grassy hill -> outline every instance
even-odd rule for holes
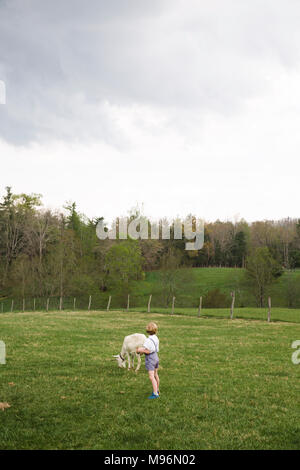
[[[196,309],[199,304],[199,297],[203,296],[203,308],[213,307],[205,304],[205,295],[216,288],[225,295],[224,302],[217,306],[221,308],[229,308],[231,301],[230,293],[234,290],[236,295],[235,308],[251,308],[257,307],[255,298],[245,284],[245,270],[238,268],[182,268],[176,284],[175,294],[176,298],[176,307],[181,309],[188,308]],[[150,294],[152,294],[151,309],[163,309],[171,306],[171,302],[167,304],[162,292],[163,288],[160,271],[146,272],[145,279],[134,282],[130,299],[130,308],[144,310],[147,305]],[[271,288],[269,293],[272,299],[272,307],[283,308],[291,307],[300,309],[300,269],[284,273]],[[121,309],[126,307],[128,298],[121,298],[114,292],[106,292],[92,295],[92,309],[106,309],[109,295],[112,295],[111,309]],[[76,297],[76,309],[87,310],[89,301],[89,291],[85,295]],[[12,299],[0,299],[0,313],[10,312]],[[63,310],[73,310],[74,297],[63,297]],[[59,309],[59,298],[50,298],[49,310],[53,311]],[[14,299],[13,311],[23,311],[23,299]],[[36,299],[36,310],[44,310],[46,306],[46,298]],[[33,299],[26,299],[26,311],[33,310]],[[292,304],[288,301],[293,298]]]
[[[236,307],[256,307],[256,300],[245,285],[245,270],[237,268],[187,268],[181,270],[183,273],[183,282],[178,285],[176,289],[176,305],[182,307],[194,307],[198,306],[200,296],[205,296],[206,293],[212,290],[217,289],[226,294],[230,304],[230,292],[234,290],[236,294]],[[162,288],[160,281],[160,272],[151,272],[146,274],[146,279],[135,284],[134,293],[131,297],[132,301],[132,305],[136,304],[136,306],[146,305],[150,294],[153,294],[152,306],[157,307],[162,307],[160,292]],[[270,291],[273,306],[280,307],[287,307],[288,303],[287,294],[289,290],[289,286],[291,282],[299,281],[299,295],[300,293],[300,270],[297,270],[289,272],[285,272],[272,287]],[[299,300],[294,302],[296,307],[300,307],[300,294]]]

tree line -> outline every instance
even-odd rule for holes
[[[300,219],[265,220],[249,223],[244,220],[234,222],[217,220],[205,224],[204,245],[200,251],[185,251],[186,240],[152,240],[99,240],[96,234],[96,225],[102,217],[89,218],[78,212],[75,202],[66,204],[62,210],[51,210],[43,208],[41,194],[15,194],[9,186],[0,201],[0,298],[15,296],[26,297],[77,296],[108,291],[124,297],[130,292],[132,282],[144,278],[146,271],[161,270],[161,284],[167,304],[172,297],[178,284],[188,280],[182,267],[207,267],[212,266],[246,268],[249,274],[249,281],[255,282],[256,295],[262,299],[264,295],[264,284],[281,275],[282,269],[292,269],[300,267]],[[269,266],[267,275],[264,271],[265,280],[258,279],[257,265],[261,266]],[[129,221],[139,215],[137,210],[132,210],[130,214]]]

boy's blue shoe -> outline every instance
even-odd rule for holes
[[[147,398],[150,399],[155,399],[159,398],[159,397],[158,393],[157,395],[152,392],[152,394]]]

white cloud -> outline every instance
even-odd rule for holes
[[[13,186],[14,191],[43,192],[45,205],[61,207],[66,200],[77,200],[82,211],[91,216],[102,215],[109,217],[124,213],[138,202],[145,204],[145,212],[154,217],[182,215],[192,212],[209,219],[231,217],[238,213],[248,219],[298,216],[297,199],[294,194],[297,181],[299,139],[298,135],[300,98],[299,89],[300,68],[299,57],[300,31],[298,27],[300,4],[292,0],[287,4],[281,0],[242,2],[236,0],[203,2],[178,0],[150,2],[142,1],[61,1],[44,2],[12,0],[0,3],[0,42],[5,45],[0,60],[0,78],[7,83],[7,104],[0,107],[0,151],[2,184]]]

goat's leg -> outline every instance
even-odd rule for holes
[[[137,367],[135,372],[136,372],[140,369],[141,363],[141,355],[139,354],[137,354],[137,358],[138,362]]]
[[[130,358],[130,354],[127,352],[128,366],[128,370],[130,370],[131,364]]]

